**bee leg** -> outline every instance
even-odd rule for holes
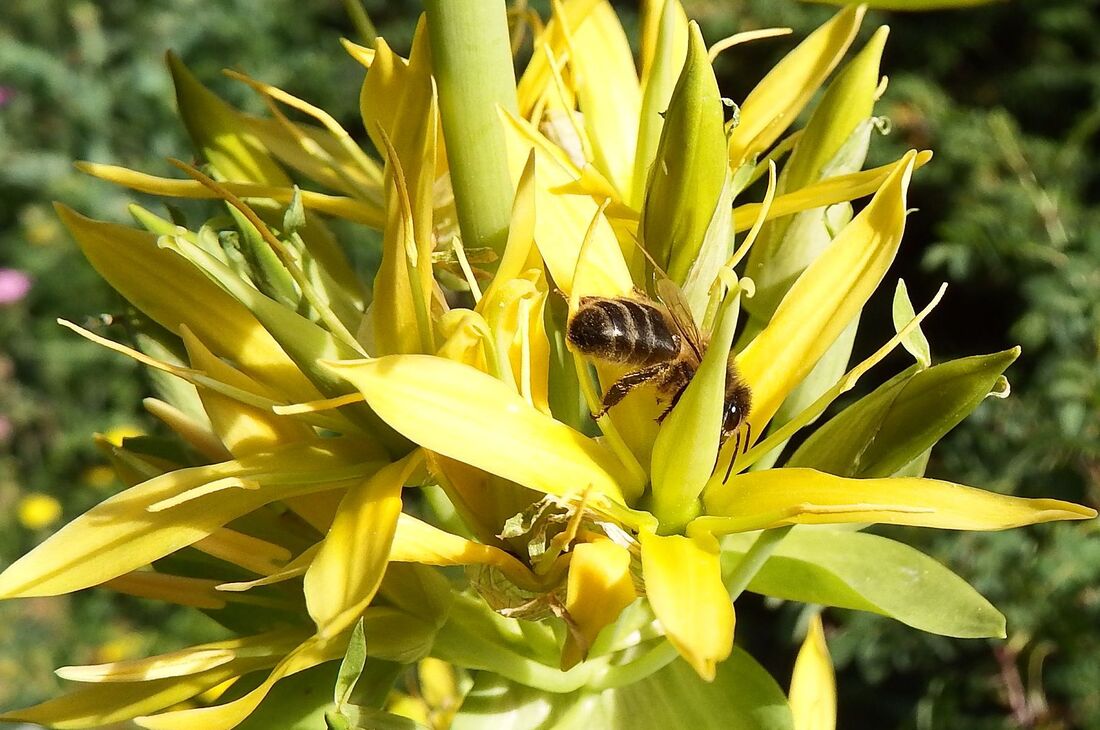
[[[682,389],[674,395],[669,404],[655,420],[660,424],[677,404],[685,389]]]
[[[659,377],[668,366],[664,363],[658,363],[626,374],[611,384],[603,396],[601,409],[593,414],[593,418],[600,418],[612,407],[618,403],[633,389]]]

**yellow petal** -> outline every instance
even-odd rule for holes
[[[713,681],[717,663],[725,659],[732,652],[735,620],[733,606],[722,580],[719,547],[714,537],[703,535],[695,539],[678,535],[663,536],[644,532],[640,534],[642,563],[647,597],[670,642],[704,680]]]
[[[629,199],[641,103],[641,93],[628,40],[610,3],[605,0],[596,5],[581,24],[574,28],[570,46],[570,61],[575,71],[579,109],[584,115],[584,124],[589,134],[595,157],[594,163],[616,186],[622,198]]]
[[[301,494],[338,487],[374,470],[370,465],[352,464],[330,447],[295,447],[274,454],[269,453],[220,464],[179,470],[159,476],[111,497],[68,524],[0,574],[0,597],[17,597],[54,595],[93,586],[141,567],[172,552],[203,539],[224,524],[267,503]],[[213,482],[240,482],[243,478],[263,485],[261,489],[232,488],[232,484],[215,492],[204,489]]]
[[[588,488],[622,503],[622,469],[613,456],[599,444],[533,407],[506,384],[472,368],[434,356],[408,355],[356,361],[325,362],[325,366],[357,387],[377,414],[398,432],[428,449],[539,491],[560,496],[582,492]]]
[[[325,641],[314,637],[304,642],[279,662],[262,684],[240,698],[224,704],[195,709],[182,710],[135,718],[135,723],[150,730],[227,730],[236,726],[255,710],[276,682],[284,677],[300,672],[341,656],[346,646],[346,636],[341,643],[340,637]]]
[[[239,657],[280,657],[298,645],[304,637],[300,629],[282,629],[262,634],[207,643],[164,654],[144,658],[93,665],[60,667],[55,673],[63,679],[80,682],[126,682],[149,681],[173,677],[182,677],[197,674],[226,664]]]
[[[565,4],[555,4],[554,13],[541,34],[536,38],[534,51],[530,60],[517,84],[517,97],[519,113],[526,119],[531,119],[535,110],[553,87],[553,73],[550,63],[550,57],[561,59],[568,54],[568,42],[567,35],[569,28],[579,28],[588,16],[601,0],[576,0]]]
[[[617,620],[623,609],[635,600],[636,594],[630,571],[631,556],[629,550],[607,539],[577,544],[573,550],[569,570],[565,607],[576,633],[569,634],[562,652],[561,667],[564,672],[585,658],[589,649],[602,629]]]
[[[89,162],[77,162],[76,167],[87,174],[138,191],[166,197],[198,199],[220,199],[217,194],[197,181],[160,177],[116,166]],[[305,208],[380,229],[385,222],[383,210],[379,205],[349,198],[302,190],[300,194],[302,203]],[[282,203],[291,203],[295,189],[289,185],[283,187],[256,183],[226,182],[222,185],[237,197],[270,199]]]
[[[102,683],[86,687],[28,708],[7,712],[0,716],[0,721],[37,723],[61,730],[112,726],[144,713],[154,712],[180,703],[252,670],[262,668],[264,663],[256,659],[220,666],[194,675],[131,683]]]
[[[731,169],[735,170],[771,145],[795,119],[843,56],[856,34],[865,10],[864,6],[848,6],[808,37],[772,69],[747,97],[740,107],[740,122],[731,135],[728,147]]]
[[[283,116],[276,120],[241,115],[247,127],[275,157],[317,183],[350,196],[363,206],[363,210],[372,209],[377,217],[381,219],[382,175],[381,165],[375,162],[373,166],[364,169],[362,157],[353,159],[346,148],[327,130],[315,125],[290,121]],[[307,208],[312,206],[303,200]]]
[[[217,354],[230,359],[259,380],[298,401],[316,400],[321,395],[251,313],[184,259],[157,246],[155,236],[125,227],[89,219],[60,204],[56,206],[59,216],[69,229],[92,265],[114,289],[160,325],[177,334],[184,323]]]
[[[423,463],[421,451],[415,451],[406,458],[385,467],[361,483],[349,489],[342,500],[332,525],[305,575],[304,590],[308,610],[322,636],[332,636],[350,627],[372,600],[382,579],[402,502],[401,490],[413,472]]]
[[[748,472],[732,477],[725,488],[712,490],[705,498],[707,517],[696,518],[691,530],[725,532],[762,529],[792,524],[861,523],[896,524],[962,530],[997,530],[1050,521],[1093,518],[1097,513],[1093,509],[1055,499],[1029,499],[1003,495],[945,481],[909,477],[865,479],[844,478],[805,468],[783,468]]]
[[[512,555],[496,547],[474,542],[434,527],[403,512],[399,518],[389,557],[391,561],[417,563],[424,565],[449,566],[484,565],[497,568],[519,587],[531,590],[537,590],[540,584],[530,570]]]
[[[836,692],[834,671],[826,643],[820,615],[816,614],[812,620],[794,666],[790,691],[790,703],[794,724],[794,730],[836,730]]]
[[[906,212],[905,199],[915,152],[905,157],[865,209],[843,229],[825,251],[800,276],[788,291],[769,323],[738,356],[737,362],[743,376],[752,390],[752,406],[749,417],[753,433],[758,435],[784,399],[807,375],[820,357],[860,311],[892,263],[903,233]]]
[[[208,388],[200,388],[198,394],[215,431],[226,448],[237,458],[270,450],[278,445],[304,442],[314,439],[314,430],[292,418],[278,416],[268,410],[248,405]],[[217,380],[241,390],[274,400],[278,397],[257,382],[216,356],[184,324],[180,333],[186,347],[191,365]]]
[[[509,147],[509,160],[514,180],[519,180],[527,160],[533,149],[536,157],[535,194],[535,242],[556,285],[568,296],[573,290],[572,282],[582,243],[591,224],[595,221],[587,253],[600,275],[593,278],[593,289],[582,293],[606,296],[624,295],[633,290],[633,284],[620,245],[607,219],[602,215],[597,216],[599,205],[586,195],[564,195],[555,191],[580,179],[580,172],[559,149],[526,122],[506,113],[503,120]]]
[[[131,572],[105,582],[101,586],[123,594],[137,596],[191,607],[209,609],[220,609],[225,607],[226,599],[216,593],[217,581],[158,573],[150,569]]]
[[[429,298],[431,285],[430,242],[426,251],[418,238],[423,235],[424,227],[416,225],[413,195],[416,191],[410,187],[403,169],[404,162],[386,134],[382,133],[383,147],[387,154],[386,181],[387,222],[382,247],[382,258],[374,284],[374,296],[368,314],[371,328],[368,339],[368,350],[377,355],[433,351]]]
[[[876,193],[899,165],[901,161],[868,170],[832,177],[775,198],[765,213],[767,221],[814,208],[853,200]],[[758,203],[750,203],[739,206],[733,210],[734,230],[740,232],[750,229],[756,220],[762,205]],[[913,170],[919,169],[932,159],[931,151],[919,151],[913,159]]]

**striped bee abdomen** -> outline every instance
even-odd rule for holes
[[[667,361],[676,357],[680,351],[680,338],[669,325],[666,315],[655,306],[629,298],[583,297],[568,326],[567,337],[575,349],[587,355],[606,360],[640,367]]]

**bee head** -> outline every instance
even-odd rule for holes
[[[723,410],[722,431],[722,437],[723,441],[739,430],[746,421],[748,417],[751,401],[750,392],[747,385],[735,375],[728,379]]]

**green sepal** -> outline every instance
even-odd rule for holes
[[[963,638],[1005,637],[1005,617],[963,579],[930,557],[906,545],[880,536],[858,532],[801,526],[790,532],[748,585],[750,591],[783,599],[872,612],[891,617],[912,627],[935,634]],[[742,533],[723,538],[723,564],[735,565],[752,545],[756,533]]]
[[[663,530],[675,531],[699,514],[698,498],[714,470],[720,445],[728,361],[738,317],[740,290],[726,294],[709,346],[695,375],[684,390],[678,402],[661,425],[654,443],[651,462],[652,499],[653,511],[661,522]]]
[[[908,294],[907,288],[903,279],[899,279],[895,291],[892,308],[892,317],[895,331],[900,332],[905,325],[915,317],[915,310]],[[914,357],[921,368],[928,368],[931,363],[931,355],[929,341],[919,325],[902,340],[902,346]]]
[[[687,56],[667,111],[655,160],[651,168],[640,225],[641,239],[647,251],[678,285],[683,285],[690,269],[697,256],[721,193],[726,173],[724,121],[721,97],[698,25],[693,22],[689,24],[689,39]]]
[[[870,478],[890,476],[918,457],[969,414],[993,389],[1004,371],[1019,355],[1019,347],[998,353],[958,359],[922,370],[916,365],[896,376],[824,424],[792,455],[786,467],[809,467],[841,476]]]

